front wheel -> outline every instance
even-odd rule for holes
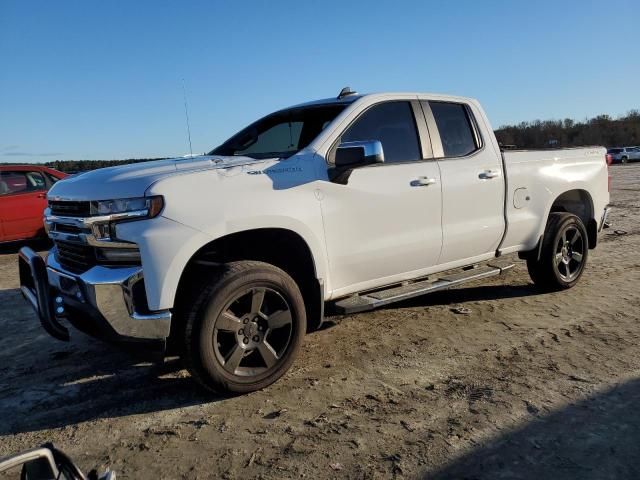
[[[226,264],[210,282],[202,286],[186,319],[184,360],[192,376],[207,389],[218,392],[245,393],[261,389],[275,382],[289,369],[300,348],[306,328],[306,316],[303,298],[297,285],[289,275],[280,269],[267,263],[251,261],[240,261]]]
[[[584,270],[588,254],[588,238],[586,229],[580,218],[572,214],[555,212],[550,214],[543,237],[539,259],[532,253],[527,259],[527,265],[530,276],[536,286],[543,291],[556,291],[571,288],[578,282]]]
[[[623,164],[628,162],[628,157],[624,156],[626,157],[622,157],[621,159],[621,163],[623,163]]]

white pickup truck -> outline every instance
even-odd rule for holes
[[[391,93],[360,95],[345,88],[338,97],[302,104],[272,113],[244,129],[206,155],[99,169],[60,181],[49,191],[45,226],[55,245],[45,260],[26,247],[19,254],[21,290],[35,308],[45,329],[56,338],[69,340],[66,322],[99,338],[164,355],[167,351],[181,356],[194,378],[213,391],[249,392],[270,385],[287,371],[299,350],[305,332],[322,324],[325,305],[339,313],[357,312],[500,273],[510,266],[498,257],[515,252],[525,259],[534,284],[544,290],[567,289],[578,281],[607,216],[609,197],[607,151],[599,147],[559,150],[502,152],[479,102],[469,98],[417,93]]]

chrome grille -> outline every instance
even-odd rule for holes
[[[56,258],[62,267],[67,270],[74,273],[82,273],[86,271],[97,264],[97,262],[94,248],[90,246],[81,244],[59,241],[55,241],[55,246],[57,247]]]
[[[89,217],[91,214],[91,206],[89,201],[56,201],[50,200],[48,204],[52,214],[59,216],[82,217]]]
[[[85,233],[89,231],[89,229],[84,229],[77,226],[60,223],[53,223],[53,231],[72,234],[76,234]]]

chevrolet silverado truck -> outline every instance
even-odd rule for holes
[[[502,256],[516,253],[525,261],[534,284],[545,291],[568,289],[578,283],[607,215],[609,199],[607,150],[597,147],[558,150],[502,152],[479,102],[463,97],[414,93],[357,94],[345,88],[339,96],[279,110],[251,124],[206,155],[105,168],[78,175],[55,184],[49,193],[44,225],[55,245],[45,258],[24,247],[19,256],[21,291],[37,312],[44,329],[58,339],[69,340],[68,324],[99,338],[163,356],[179,355],[194,378],[211,391],[249,392],[270,385],[288,370],[300,348],[305,333],[322,325],[326,306],[336,313],[355,313],[504,272],[510,265]]]

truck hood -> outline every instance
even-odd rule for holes
[[[200,170],[221,169],[266,162],[274,159],[263,159],[257,160],[249,157],[199,156],[197,157],[168,159],[155,161],[143,162],[113,167],[104,168],[68,177],[56,183],[48,193],[48,198],[54,200],[70,200],[81,201],[139,197],[144,196],[146,190],[155,182],[166,177]]]

